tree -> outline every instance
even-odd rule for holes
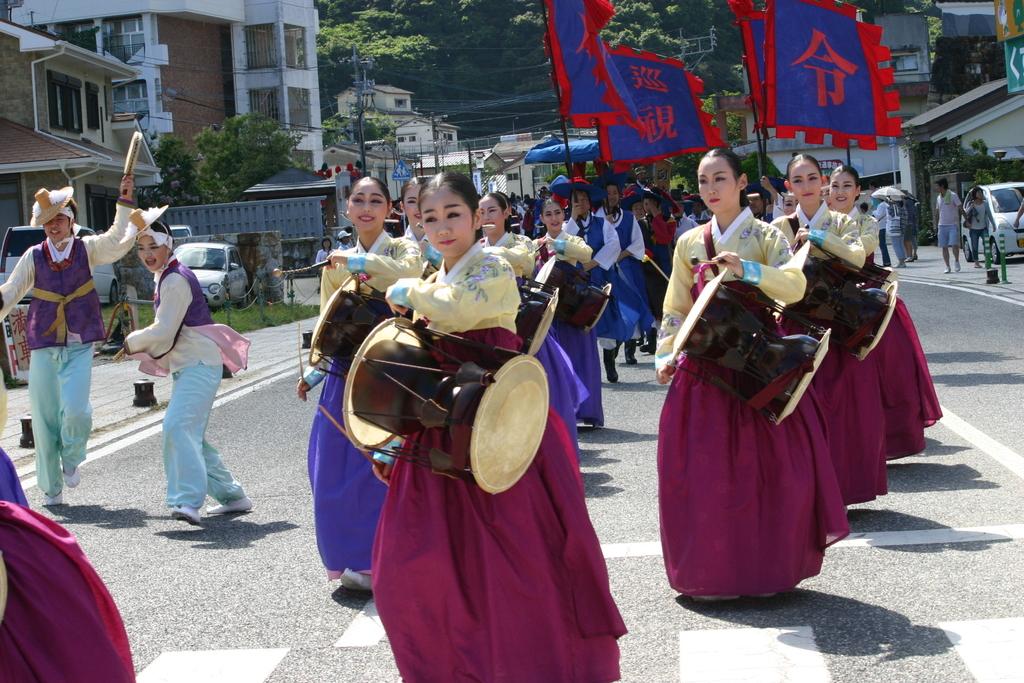
[[[161,181],[159,185],[139,188],[140,204],[151,206],[169,204],[175,206],[193,205],[201,202],[198,179],[196,154],[188,148],[182,139],[171,134],[166,134],[160,137],[158,145],[153,154],[155,162],[160,169]]]
[[[196,147],[202,158],[198,176],[198,184],[204,202],[211,203],[229,202],[237,200],[247,188],[294,164],[291,155],[301,137],[299,133],[282,129],[277,121],[256,113],[251,113],[226,119],[219,130],[205,129],[195,138]]]

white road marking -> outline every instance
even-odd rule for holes
[[[1024,539],[1024,524],[1008,524],[994,526],[896,531],[882,531],[854,533],[831,547],[835,548],[860,548],[963,543],[989,541],[1019,540]],[[660,541],[648,542],[602,544],[605,559],[633,557],[649,557],[662,555]]]
[[[379,643],[385,636],[385,631],[376,609],[375,602],[371,599],[366,604],[363,609],[354,619],[334,646],[338,648],[371,647]]]
[[[1019,477],[1024,478],[1024,457],[981,431],[953,413],[945,406],[940,406],[944,416],[939,422],[945,426],[976,448],[1003,465]]]
[[[142,441],[161,432],[163,419],[166,411],[165,410],[141,423],[147,426],[139,431],[140,423],[136,422],[118,433],[112,438],[100,441],[102,445],[87,452],[85,464],[90,463]],[[293,369],[287,369],[247,385],[242,386],[215,399],[212,408],[217,408],[268,386],[287,376],[295,374]],[[20,477],[34,474],[36,468],[33,464],[19,469],[16,474]],[[37,485],[37,477],[31,476],[22,480],[23,489],[27,490]],[[121,435],[130,431],[125,437]]]
[[[926,280],[900,276],[899,281],[953,290],[971,294],[1018,306],[1024,306],[1024,302],[1007,297],[978,290],[962,286],[931,282]]]
[[[953,644],[957,653],[978,683],[1007,683],[1024,681],[1024,626],[1024,617],[986,620],[947,622],[939,624]]]
[[[739,681],[761,683],[827,683],[830,679],[825,662],[816,645],[812,629],[808,625],[795,627],[723,629],[680,632],[680,680],[684,683],[703,683],[723,681]]]
[[[278,649],[253,649],[167,652],[159,655],[137,678],[138,683],[223,683],[229,681],[233,683],[263,683],[273,672],[288,652],[288,648]]]

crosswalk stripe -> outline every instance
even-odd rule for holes
[[[945,622],[939,624],[953,644],[956,651],[978,683],[1007,683],[1024,681],[1024,617],[985,620]]]
[[[250,649],[164,652],[140,673],[137,679],[138,683],[221,683],[228,681],[235,683],[262,683],[267,680],[289,651],[287,647],[274,649]]]
[[[374,602],[371,598],[366,604],[363,609],[354,619],[334,646],[338,648],[369,647],[376,645],[385,637],[385,632]]]
[[[852,534],[831,547],[835,548],[855,548],[942,544],[1013,540],[1024,539],[1024,524],[1007,524],[994,526],[917,530],[862,532]],[[602,544],[605,559],[660,556],[662,552],[660,541],[644,542]]]
[[[739,681],[759,683],[827,683],[830,679],[824,659],[817,648],[812,628],[808,626],[795,627],[723,629],[692,631],[681,631],[679,637],[680,663],[680,679],[682,683],[707,683],[723,681]]]

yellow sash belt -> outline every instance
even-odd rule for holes
[[[56,331],[56,340],[58,344],[66,344],[67,332],[67,326],[65,314],[65,305],[94,291],[96,282],[91,278],[68,296],[62,296],[53,292],[36,288],[33,291],[33,297],[48,302],[57,304],[55,319],[42,335],[46,336]]]

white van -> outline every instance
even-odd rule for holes
[[[2,247],[0,247],[0,283],[4,282],[13,271],[19,259],[33,246],[42,242],[45,238],[44,229],[40,227],[16,226],[8,229],[4,237]],[[116,278],[112,263],[94,267],[93,272],[96,290],[102,303],[116,302],[120,296],[119,284]],[[75,224],[74,228],[76,236],[84,237],[97,234],[92,229]],[[26,298],[32,297],[30,291]]]

